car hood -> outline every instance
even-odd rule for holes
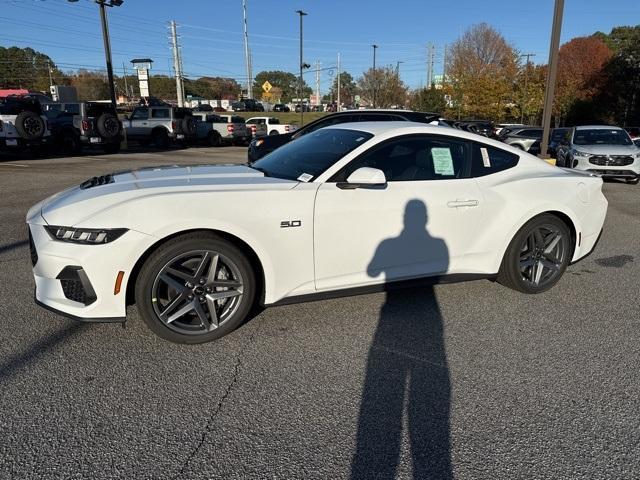
[[[172,166],[150,167],[137,170],[123,171],[92,178],[83,183],[51,196],[39,204],[42,218],[49,224],[71,226],[106,209],[140,197],[197,192],[252,191],[284,190],[293,188],[300,182],[269,177],[265,177],[263,173],[243,165],[208,165],[180,166]],[[30,211],[32,217],[34,212]]]
[[[634,145],[624,146],[626,145],[574,145],[574,148],[579,151],[595,155],[631,155],[640,153],[640,149]]]

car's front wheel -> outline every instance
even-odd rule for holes
[[[544,214],[534,218],[525,224],[515,235],[505,253],[498,276],[498,282],[515,290],[532,294],[544,292],[552,287],[559,281],[572,257],[573,241],[568,227],[560,218],[550,214]]]
[[[139,312],[148,327],[159,336],[172,342],[193,344],[211,341],[230,333],[242,323],[248,315],[254,302],[256,290],[255,274],[245,254],[231,243],[208,232],[185,234],[169,241],[156,250],[143,265],[135,285],[135,296]]]

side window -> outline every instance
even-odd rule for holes
[[[65,104],[64,109],[65,112],[74,115],[79,115],[80,113],[80,108],[79,104]]]
[[[139,107],[134,110],[131,116],[131,120],[144,120],[148,119],[148,108],[146,107]]]
[[[170,118],[170,113],[169,109],[162,108],[158,109],[157,108],[151,110],[151,118],[158,119],[166,119]]]
[[[388,182],[437,180],[448,179],[467,178],[469,161],[471,154],[471,141],[438,135],[412,135],[392,140],[375,147],[355,159],[332,179],[332,181],[344,181],[357,169],[363,167],[377,168],[383,171]]]
[[[517,165],[519,160],[519,155],[497,148],[477,143],[474,143],[471,173],[472,177],[479,177],[499,172],[513,167]]]

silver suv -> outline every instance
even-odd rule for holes
[[[186,144],[196,136],[196,120],[189,109],[164,105],[162,106],[142,106],[136,107],[130,116],[125,117],[123,124],[128,141],[132,140],[144,144],[153,143],[157,148],[166,149],[173,143],[178,142]]]
[[[557,162],[558,166],[585,170],[606,177],[625,179],[629,183],[637,184],[640,179],[640,149],[633,142],[626,131],[622,128],[607,126],[578,126],[569,130],[559,144],[557,150]]]

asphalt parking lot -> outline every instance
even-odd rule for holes
[[[0,161],[0,319],[3,331],[0,349],[0,478],[238,479],[243,478],[324,479],[352,478],[569,479],[640,478],[640,187],[614,182],[604,184],[610,207],[602,240],[593,255],[569,268],[560,284],[545,294],[528,297],[486,280],[268,308],[231,335],[202,346],[179,346],[162,341],[147,330],[132,307],[125,329],[117,325],[80,325],[35,307],[24,217],[28,207],[50,194],[100,173],[150,165],[245,161],[245,148],[227,147],[61,158]]]

